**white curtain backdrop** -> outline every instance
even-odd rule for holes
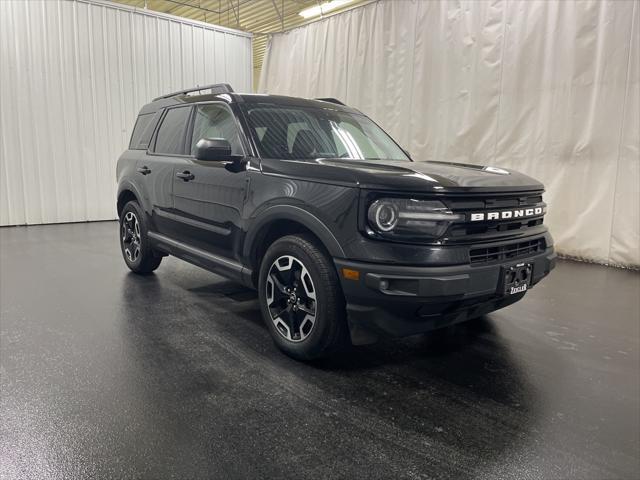
[[[632,1],[444,1],[383,0],[271,38],[260,80],[260,91],[308,97],[336,97],[366,113],[388,130],[418,160],[458,161],[509,167],[525,172],[546,183],[547,221],[561,253],[605,263],[640,266],[640,3]]]

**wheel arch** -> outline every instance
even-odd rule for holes
[[[132,184],[127,182],[127,183],[122,185],[119,189],[117,199],[117,214],[119,218],[122,210],[126,204],[130,201],[137,201],[140,206],[144,209],[144,205],[142,203],[142,198],[136,187]]]
[[[255,286],[260,266],[260,260],[270,245],[276,240],[284,236],[299,233],[309,234],[316,238],[320,246],[332,257],[344,258],[345,254],[339,242],[328,227],[319,219],[308,211],[296,206],[289,206],[284,205],[268,208],[260,217],[248,232],[244,242],[243,255],[252,268],[252,279]]]

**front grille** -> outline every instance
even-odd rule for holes
[[[470,249],[470,264],[481,264],[520,258],[536,254],[542,252],[546,249],[546,243],[544,238],[538,239],[483,248]]]
[[[493,223],[485,222],[481,224],[470,224],[466,223],[457,225],[455,224],[448,230],[448,238],[454,240],[471,235],[501,236],[512,233],[516,230],[526,229],[526,228],[538,226],[543,224],[543,218],[527,220],[512,222],[495,222]]]
[[[477,242],[511,236],[518,234],[533,227],[538,227],[543,224],[543,215],[495,220],[475,221],[470,220],[472,213],[484,213],[527,208],[545,207],[542,198],[542,192],[525,192],[521,194],[486,195],[478,194],[451,197],[447,197],[444,201],[453,212],[465,215],[465,221],[452,224],[445,235],[445,242],[460,243]]]

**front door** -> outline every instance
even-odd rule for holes
[[[174,213],[179,216],[181,224],[179,239],[195,247],[217,255],[233,259],[239,237],[241,217],[246,188],[247,171],[243,168],[237,170],[237,165],[232,162],[204,161],[196,160],[194,156],[196,143],[202,138],[223,138],[230,143],[233,155],[244,156],[245,152],[240,139],[239,129],[233,114],[227,105],[222,103],[196,104],[191,132],[187,141],[187,148],[192,155],[175,163],[173,179]]]

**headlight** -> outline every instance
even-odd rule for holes
[[[385,200],[378,200],[373,203],[369,209],[368,217],[371,225],[375,227],[380,231],[387,232],[393,230],[397,225],[399,218],[399,208],[394,202]]]
[[[442,202],[435,200],[423,200],[396,198],[384,198],[374,201],[369,207],[367,216],[369,224],[375,232],[388,236],[437,238],[443,235],[451,223],[457,220],[464,220],[464,216],[452,213]]]

